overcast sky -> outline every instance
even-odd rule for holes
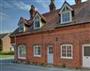
[[[50,0],[0,0],[0,33],[7,32],[12,32],[19,26],[17,26],[19,19],[21,16],[27,19],[29,19],[30,18],[29,11],[31,5],[33,4],[36,8],[41,14],[49,11],[49,8]],[[57,0],[55,2],[57,9],[59,9],[62,5],[65,0]],[[75,3],[74,0],[66,0],[66,1],[71,5]],[[87,0],[82,0],[85,1]]]

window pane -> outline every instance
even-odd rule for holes
[[[90,56],[90,46],[85,46],[84,49],[84,56]]]
[[[26,50],[25,46],[21,45],[23,46],[20,45],[19,50],[19,56],[22,57],[26,57]]]
[[[71,53],[72,55],[71,50],[71,46],[67,46],[67,57],[71,57],[72,56]]]
[[[19,32],[23,32],[23,26],[20,26],[19,28]]]
[[[36,55],[40,55],[41,54],[41,50],[39,46],[34,46],[34,54]]]
[[[38,47],[38,55],[40,55],[40,47]]]
[[[53,52],[53,48],[51,47],[49,47],[49,54],[52,54]]]
[[[62,20],[63,22],[67,22],[70,21],[70,13],[68,12],[64,13],[62,15]]]
[[[37,19],[37,21],[35,21],[35,27],[38,28],[40,27],[40,23]]]
[[[66,46],[62,46],[62,56],[65,57],[66,57]]]

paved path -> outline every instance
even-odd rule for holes
[[[8,60],[1,62],[0,65],[0,71],[90,71],[90,70],[80,69],[82,70],[77,69],[79,70],[74,69],[62,68],[49,67],[45,67],[32,65],[20,64],[12,63],[12,61]]]

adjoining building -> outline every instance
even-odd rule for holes
[[[11,44],[10,35],[9,33],[3,33],[1,34],[0,35],[0,52],[5,52],[6,53],[12,51],[14,51],[14,49]]]

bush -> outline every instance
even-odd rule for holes
[[[14,52],[0,52],[0,55],[14,55]]]

